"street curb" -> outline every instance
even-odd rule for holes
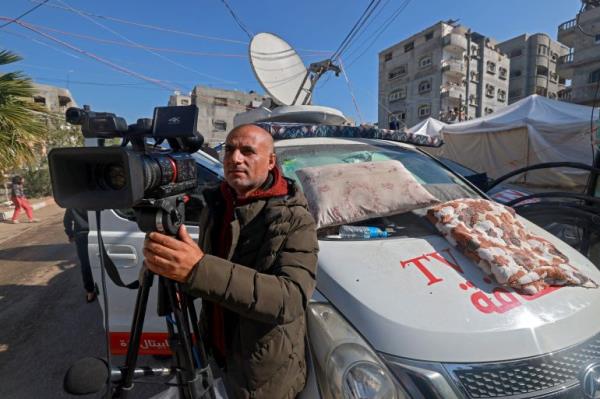
[[[52,198],[47,198],[49,199],[32,204],[32,208],[33,210],[37,210],[49,205],[54,204],[54,199]],[[12,208],[11,210],[0,212],[0,221],[5,221],[11,219],[14,210]]]

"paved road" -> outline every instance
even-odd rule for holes
[[[0,398],[6,399],[39,398],[74,398],[62,391],[63,376],[71,364],[82,357],[89,356],[103,357],[105,348],[101,309],[97,301],[90,304],[85,302],[85,294],[77,261],[74,245],[68,243],[62,227],[63,210],[52,204],[36,212],[36,216],[43,220],[40,224],[14,225],[0,223],[0,314]],[[141,398],[149,397],[160,389],[142,386],[134,397]]]

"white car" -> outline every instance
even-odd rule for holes
[[[509,307],[506,298],[493,295],[498,286],[483,273],[480,268],[448,243],[424,217],[422,209],[388,217],[369,220],[367,225],[384,228],[393,223],[395,230],[390,237],[378,239],[343,239],[329,228],[318,232],[320,248],[316,290],[308,307],[309,379],[302,397],[307,398],[581,398],[581,378],[594,393],[599,384],[600,356],[600,290],[575,287],[553,288],[533,297],[525,297],[512,293]],[[412,145],[376,139],[315,137],[276,141],[276,150],[281,168],[288,177],[296,179],[295,171],[302,167],[394,159],[400,161],[424,187],[442,201],[465,197],[486,198],[474,186]],[[136,279],[140,267],[143,235],[133,222],[112,211],[103,212],[102,229],[106,244],[125,281]],[[123,354],[130,325],[135,293],[110,284],[112,350]],[[580,271],[600,283],[600,272],[587,259],[560,240],[521,218],[529,229],[553,243]],[[157,319],[150,304],[142,346],[143,353],[158,353],[166,350],[164,321]],[[90,250],[93,269],[98,280],[98,263],[95,233],[90,231]],[[484,296],[490,307],[483,309],[478,300]]]

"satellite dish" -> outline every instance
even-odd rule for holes
[[[295,50],[285,41],[278,36],[270,33],[259,33],[252,38],[249,48],[250,62],[256,78],[269,96],[280,105],[293,105],[305,98],[311,89],[311,83],[308,72],[302,60]]]

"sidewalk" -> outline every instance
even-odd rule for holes
[[[49,205],[54,204],[54,200],[53,197],[42,197],[44,198],[29,199],[30,204],[31,204],[34,211],[40,209]],[[10,220],[12,217],[14,209],[14,206],[0,206],[0,222],[4,222]],[[21,215],[19,220],[27,220],[23,219]],[[24,215],[24,210],[20,213]]]
[[[59,208],[51,197],[32,200],[31,201],[35,217],[42,221],[38,223],[27,223],[27,219],[24,214],[19,217],[21,223],[17,224],[13,224],[9,223],[13,210],[7,207],[0,207],[0,218],[5,216],[5,220],[0,220],[0,244],[7,240],[18,236],[23,233],[32,229],[39,228],[41,224],[45,224],[54,216],[58,214],[64,214],[64,209]]]

